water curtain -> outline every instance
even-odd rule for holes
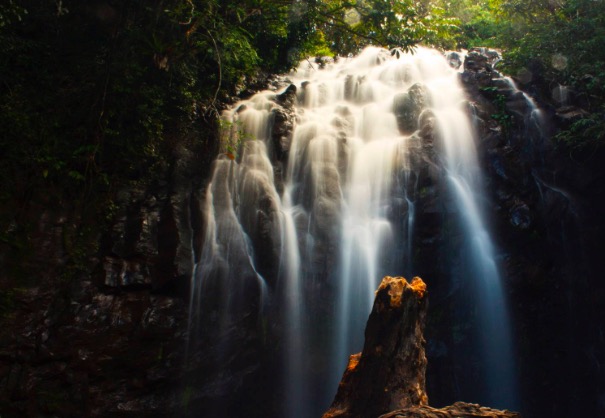
[[[192,284],[192,315],[200,325],[213,318],[213,326],[227,328],[251,316],[265,327],[273,323],[283,354],[284,397],[290,416],[317,416],[330,402],[349,355],[362,349],[364,326],[371,308],[376,287],[383,276],[423,274],[415,270],[415,224],[418,208],[420,177],[430,177],[446,196],[441,213],[460,225],[463,237],[459,254],[480,312],[482,354],[490,374],[485,380],[494,406],[513,407],[514,380],[508,319],[495,256],[480,204],[483,197],[481,173],[477,160],[470,107],[459,84],[457,71],[451,67],[441,52],[419,48],[415,54],[396,54],[371,46],[356,57],[334,61],[305,61],[275,89],[262,92],[236,105],[223,115],[223,152],[214,163],[213,175],[205,197],[205,236],[201,255]]]

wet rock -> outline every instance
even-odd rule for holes
[[[332,120],[331,124],[344,136],[349,136],[354,133],[355,121],[353,115],[348,106],[338,106],[335,110],[336,117]]]
[[[512,207],[510,211],[510,223],[514,226],[520,229],[528,229],[531,225],[531,213],[529,208],[526,204],[521,202]]]
[[[463,62],[460,53],[456,52],[449,52],[446,56],[447,61],[448,59],[448,63],[452,68],[456,69],[459,69]]]
[[[556,109],[556,116],[558,120],[559,120],[563,127],[568,127],[573,123],[587,116],[588,112],[580,108],[573,106],[565,106]]]
[[[184,345],[183,331],[187,318],[182,300],[164,296],[150,295],[149,289],[105,295],[90,280],[76,283],[66,299],[56,296],[56,289],[47,287],[24,290],[15,298],[20,307],[12,315],[11,321],[0,331],[0,408],[2,415],[19,417],[50,416],[72,417],[85,416],[112,416],[118,405],[141,400],[139,417],[151,412],[166,413],[180,407],[174,394],[182,371],[176,366],[181,364]],[[155,376],[152,385],[148,376]]]
[[[485,47],[475,47],[470,50],[471,53],[475,52],[480,54],[486,58],[489,65],[493,68],[502,58],[500,53],[498,50],[492,49]]]
[[[474,72],[491,72],[492,68],[489,62],[489,58],[485,55],[478,51],[472,51],[468,53],[464,62],[464,70]]]
[[[246,170],[242,177],[240,218],[242,226],[251,240],[259,273],[269,281],[274,282],[277,278],[278,263],[281,244],[280,229],[279,198],[276,194],[266,174],[259,170],[250,168]]]
[[[424,324],[428,302],[426,286],[422,280],[416,277],[409,283],[403,278],[385,277],[377,291],[373,308],[366,327],[364,348],[362,353],[351,356],[334,401],[328,411],[324,414],[323,418],[342,417],[375,417],[395,409],[418,405],[426,405],[428,401],[425,389],[425,380],[426,360],[424,348],[425,341],[423,335]]]
[[[79,219],[73,215],[42,214],[41,221],[50,222],[44,233],[44,241],[51,240],[54,254],[33,257],[39,265],[49,265],[43,275],[28,278],[19,288],[10,289],[10,308],[0,314],[0,415],[10,417],[59,416],[63,417],[112,416],[119,414],[118,405],[129,405],[134,399],[142,399],[137,416],[166,415],[180,407],[179,384],[181,379],[187,320],[182,295],[174,291],[184,277],[189,278],[193,263],[194,224],[197,196],[195,191],[200,182],[200,156],[192,151],[194,145],[173,147],[173,161],[158,169],[164,170],[153,181],[131,184],[115,192],[111,217],[86,222],[99,224],[91,238],[100,242],[98,250],[75,268],[68,257],[76,251],[83,252],[77,235]],[[104,232],[100,229],[109,218],[113,223]],[[38,287],[27,287],[31,282],[40,283]]]
[[[490,64],[490,57],[476,50],[469,52],[465,58],[464,65],[464,70],[460,77],[462,82],[468,87],[472,86],[475,89],[484,89],[490,87],[495,87],[493,84],[493,79],[499,77],[498,71],[497,73]],[[476,93],[471,96],[476,97]]]
[[[148,268],[146,264],[135,260],[126,260],[114,257],[107,257],[103,260],[104,280],[104,285],[110,287],[120,287],[124,288],[141,286],[146,287],[151,285],[151,280]]]
[[[434,138],[436,133],[437,125],[437,119],[432,110],[424,110],[419,116],[418,125],[419,123],[419,136],[424,140],[426,144],[432,144]]]
[[[494,78],[492,81],[493,86],[496,87],[498,92],[506,95],[509,96],[515,91],[514,87],[508,79],[503,77],[498,77],[500,78]]]
[[[345,79],[345,88],[344,93],[345,99],[350,101],[354,99],[354,96],[356,92],[358,83],[357,77],[355,77],[352,75],[347,75]]]
[[[597,382],[602,381],[603,373],[593,367],[585,354],[589,349],[581,343],[569,346],[567,340],[591,342],[593,348],[599,333],[596,318],[603,316],[602,304],[594,302],[593,296],[602,288],[603,259],[601,255],[603,222],[599,211],[588,208],[603,207],[602,151],[575,154],[563,144],[556,146],[551,139],[554,134],[586,116],[586,103],[563,86],[554,85],[543,76],[546,72],[540,60],[529,60],[518,80],[542,110],[534,112],[528,100],[505,79],[484,67],[491,61],[482,58],[466,66],[461,79],[469,97],[477,106],[478,148],[479,160],[486,169],[485,184],[496,238],[503,255],[502,271],[503,285],[508,290],[511,313],[516,320],[520,353],[523,411],[528,416],[549,416],[565,417],[571,410],[578,416],[599,416],[596,399],[600,396]],[[456,400],[441,393],[453,368],[442,366],[429,369],[427,380],[440,382],[431,388],[432,399],[444,405]],[[455,367],[466,370],[474,365],[458,356]],[[467,383],[459,380],[455,382],[458,393],[469,392]],[[493,114],[511,115],[505,122],[491,118]],[[544,351],[538,341],[548,341],[553,350]],[[560,333],[561,326],[567,326],[571,333]],[[583,370],[583,377],[576,380],[577,370]],[[429,363],[435,365],[438,360],[429,356]],[[453,351],[459,342],[448,343]],[[568,312],[570,316],[559,316],[562,311]],[[569,300],[575,300],[573,307],[569,308]],[[545,379],[546,375],[558,377]]]
[[[199,197],[191,191],[190,185],[194,176],[193,161],[195,157],[190,150],[180,146],[175,152],[175,160],[171,174],[172,178],[170,183],[160,183],[146,189],[137,187],[125,188],[118,192],[115,204],[118,210],[115,220],[104,240],[104,244],[101,250],[104,256],[100,281],[110,287],[150,286],[157,290],[176,286],[180,280],[190,277],[193,269],[192,244],[193,237],[192,220],[200,218]]]
[[[273,143],[273,147],[277,160],[286,163],[291,144],[292,137],[292,133],[294,126],[295,116],[293,110],[282,108],[276,108],[272,110],[272,125],[271,138]]]
[[[419,117],[422,112],[429,104],[429,97],[428,93],[423,85],[417,83],[410,87],[410,89],[405,93],[397,95],[393,100],[393,111],[397,120],[398,126],[402,134],[410,134],[417,130],[419,126]]]
[[[158,257],[156,263],[158,268],[152,280],[152,285],[156,289],[172,285],[179,280],[188,280],[192,274],[194,262],[192,255],[193,251],[192,246],[193,239],[192,220],[196,206],[195,201],[195,194],[191,192],[188,186],[186,167],[182,167],[174,174],[177,178],[174,183],[181,185],[173,190],[160,215],[158,226]]]
[[[290,109],[296,104],[297,98],[297,88],[295,84],[290,84],[283,93],[277,95],[275,99],[276,103],[285,108]]]
[[[296,120],[296,114],[294,107],[297,100],[296,94],[298,89],[294,84],[290,84],[285,91],[275,97],[275,102],[279,105],[271,110],[271,131],[270,136],[271,140],[271,144],[268,151],[272,157],[274,168],[274,180],[276,189],[279,193],[283,193],[283,182],[292,140],[292,135]]]

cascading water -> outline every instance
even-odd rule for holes
[[[330,403],[349,355],[362,349],[364,326],[371,308],[376,287],[383,275],[412,275],[414,266],[414,234],[419,195],[419,172],[429,172],[450,196],[444,214],[460,224],[465,248],[460,251],[480,309],[483,360],[491,374],[486,380],[493,406],[514,407],[514,375],[508,319],[492,245],[480,211],[481,175],[475,152],[474,137],[464,97],[455,73],[441,53],[425,49],[396,58],[384,50],[370,47],[357,57],[326,64],[324,69],[305,61],[289,78],[297,88],[293,108],[284,105],[294,93],[292,86],[280,94],[269,90],[237,105],[224,115],[226,153],[215,162],[214,173],[206,197],[206,235],[193,287],[192,312],[198,305],[206,314],[224,318],[216,323],[223,327],[242,316],[251,294],[259,299],[253,306],[259,321],[276,322],[284,358],[284,395],[290,416],[307,417],[320,415]],[[290,113],[291,128],[286,134],[275,124]],[[262,319],[266,306],[276,317]]]

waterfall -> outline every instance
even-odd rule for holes
[[[422,194],[431,187],[443,189],[448,196],[436,210],[460,225],[462,240],[459,256],[480,313],[482,360],[491,374],[485,379],[492,406],[513,407],[515,390],[510,330],[495,254],[482,212],[483,187],[477,159],[469,109],[458,80],[458,73],[438,51],[423,49],[396,57],[383,49],[369,47],[356,57],[320,64],[305,61],[287,78],[294,88],[261,92],[223,114],[223,153],[214,163],[213,176],[205,198],[205,239],[193,283],[191,308],[198,323],[204,324],[204,315],[214,318],[214,326],[221,329],[243,317],[271,323],[283,355],[283,390],[288,416],[303,417],[319,416],[329,405],[349,355],[362,350],[363,332],[379,280],[385,275],[422,275],[415,264],[416,215],[426,209],[420,203]],[[292,125],[287,129],[277,125],[286,119]]]

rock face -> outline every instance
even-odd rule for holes
[[[53,213],[44,202],[31,209],[31,217],[40,221],[28,234],[35,250],[19,288],[3,284],[25,266],[16,249],[0,243],[0,416],[5,417],[137,416],[282,417],[276,399],[283,398],[277,380],[276,340],[266,337],[277,332],[249,315],[240,323],[230,324],[220,336],[193,341],[185,354],[188,337],[187,288],[203,232],[199,203],[218,144],[192,142],[192,148],[175,149],[174,162],[161,179],[150,187],[134,186],[116,192],[116,220],[104,234],[88,272],[70,283],[62,279],[70,265],[69,252],[75,248],[77,215],[70,211]],[[546,90],[533,82],[523,86],[541,104],[545,124],[537,124],[523,95],[492,68],[490,56],[478,50],[470,54],[460,78],[467,91],[478,131],[478,151],[486,172],[487,208],[494,225],[504,278],[515,322],[524,417],[605,416],[605,341],[603,337],[605,310],[603,237],[605,197],[605,149],[578,152],[556,151],[548,139],[552,133],[584,116],[581,102],[560,92],[549,105],[537,92]],[[438,181],[440,174],[433,149],[434,119],[425,106],[422,86],[416,86],[398,101],[401,131],[412,134],[413,149],[410,153],[410,181],[418,185],[414,196],[408,196],[416,202],[415,268],[431,279],[431,310],[426,329],[428,366],[419,352],[399,352],[395,338],[404,337],[375,318],[403,319],[404,313],[390,304],[394,283],[379,291],[381,306],[367,332],[370,337],[391,338],[390,343],[367,342],[363,353],[353,357],[329,416],[398,417],[513,417],[517,415],[460,403],[438,410],[426,405],[424,374],[404,368],[403,355],[427,369],[427,391],[436,405],[447,405],[481,389],[475,378],[481,371],[470,348],[468,324],[473,321],[472,310],[455,309],[450,301],[464,292],[464,286],[448,284],[449,272],[442,272],[445,223]],[[297,90],[290,88],[278,98],[271,140],[277,178],[286,162],[294,118],[292,106]],[[317,224],[327,237],[313,264],[302,266],[306,270],[325,271],[332,260],[329,227]],[[335,123],[345,144],[350,123],[348,110],[344,107]],[[426,295],[422,302],[403,285],[400,292],[426,306]],[[395,359],[384,372],[377,366],[386,359]],[[400,340],[420,351],[424,343]],[[402,202],[397,216],[406,217],[407,203]],[[355,87],[356,80],[348,80],[346,95]],[[461,65],[459,56],[450,56],[453,66]],[[260,227],[257,240],[268,242]],[[408,375],[397,382],[394,371]],[[403,109],[416,116],[407,120]],[[328,204],[316,210],[332,210]]]
[[[544,83],[537,68],[529,67],[533,75],[533,80],[515,79],[517,85],[494,69],[489,51],[476,50],[468,56],[460,79],[466,91],[477,131],[477,153],[485,175],[485,210],[492,222],[492,235],[500,254],[499,266],[504,287],[508,294],[508,304],[515,327],[516,353],[523,417],[605,416],[604,392],[605,370],[601,366],[605,358],[605,345],[602,334],[605,313],[603,275],[605,268],[602,239],[604,226],[601,208],[605,207],[605,171],[600,167],[605,158],[605,147],[583,151],[570,149],[552,140],[554,134],[582,115],[582,101],[570,94],[562,104],[560,88],[553,92],[552,85]],[[431,311],[426,328],[427,350],[427,391],[435,405],[447,405],[461,399],[484,403],[479,380],[485,371],[473,351],[471,325],[477,321],[470,298],[464,299],[465,287],[457,283],[444,286],[452,272],[443,272],[444,261],[437,258],[444,243],[439,232],[448,227],[432,214],[430,187],[425,187],[417,206],[418,261],[413,268],[431,279]],[[462,307],[455,307],[451,301],[457,298],[468,301]],[[532,104],[537,104],[540,110],[535,111]]]
[[[291,134],[293,129],[294,119],[294,105],[296,101],[296,95],[297,89],[295,85],[291,84],[284,92],[276,96],[276,103],[281,106],[274,109],[272,112],[274,120],[271,136],[277,159],[282,162],[286,162],[292,139]]]
[[[190,144],[174,148],[171,158],[172,164],[163,171],[163,177],[151,184],[131,185],[124,187],[115,194],[115,217],[109,230],[104,232],[100,242],[100,251],[102,271],[99,283],[111,289],[147,288],[157,292],[173,291],[186,286],[194,267],[195,260],[192,256],[199,236],[201,214],[200,205],[200,194],[209,163],[202,169],[198,167],[204,152],[212,152],[212,149],[203,149]]]
[[[334,401],[329,411],[324,414],[324,418],[343,417],[341,418],[374,417],[394,409],[427,404],[428,400],[425,390],[425,378],[426,362],[423,332],[428,301],[426,286],[418,276],[409,283],[403,278],[385,277],[377,291],[373,308],[366,327],[363,353],[351,356]]]
[[[187,304],[184,294],[193,266],[192,247],[196,239],[199,216],[197,191],[205,174],[198,164],[206,149],[183,146],[174,150],[174,157],[157,181],[121,187],[115,194],[115,215],[111,224],[104,219],[83,219],[71,208],[33,211],[29,216],[41,219],[32,241],[32,254],[15,260],[25,259],[23,278],[6,270],[7,260],[0,260],[0,416],[5,417],[27,417],[168,416],[194,400],[194,394],[184,397],[183,383],[188,371],[183,365],[187,336]],[[81,242],[96,241],[97,248],[89,250]],[[74,262],[75,251],[89,258]],[[93,221],[99,225],[94,228],[89,226]]]
[[[182,372],[174,367],[182,363],[182,350],[185,340],[183,325],[187,310],[181,299],[155,295],[144,289],[113,294],[99,292],[92,282],[83,281],[74,286],[70,295],[57,295],[52,288],[38,288],[22,289],[12,297],[18,309],[11,313],[0,332],[0,412],[3,417],[29,417],[50,416],[71,417],[148,416],[151,410],[158,416],[167,415],[181,406],[179,389]]]
[[[376,293],[375,302],[366,327],[364,348],[362,352],[351,356],[346,370],[340,383],[336,397],[329,410],[324,414],[322,418],[411,418],[466,418],[483,417],[506,418],[520,418],[519,414],[513,412],[496,410],[477,405],[459,402],[445,408],[437,409],[428,406],[428,399],[425,388],[425,375],[427,363],[424,346],[425,342],[423,335],[428,303],[428,294],[425,283],[417,276],[409,283],[402,277],[395,278],[387,276],[382,281]]]
[[[410,134],[418,129],[419,117],[423,110],[427,107],[429,99],[427,89],[421,84],[415,84],[405,93],[399,94],[394,98],[393,111],[396,117],[399,129],[404,134]]]

